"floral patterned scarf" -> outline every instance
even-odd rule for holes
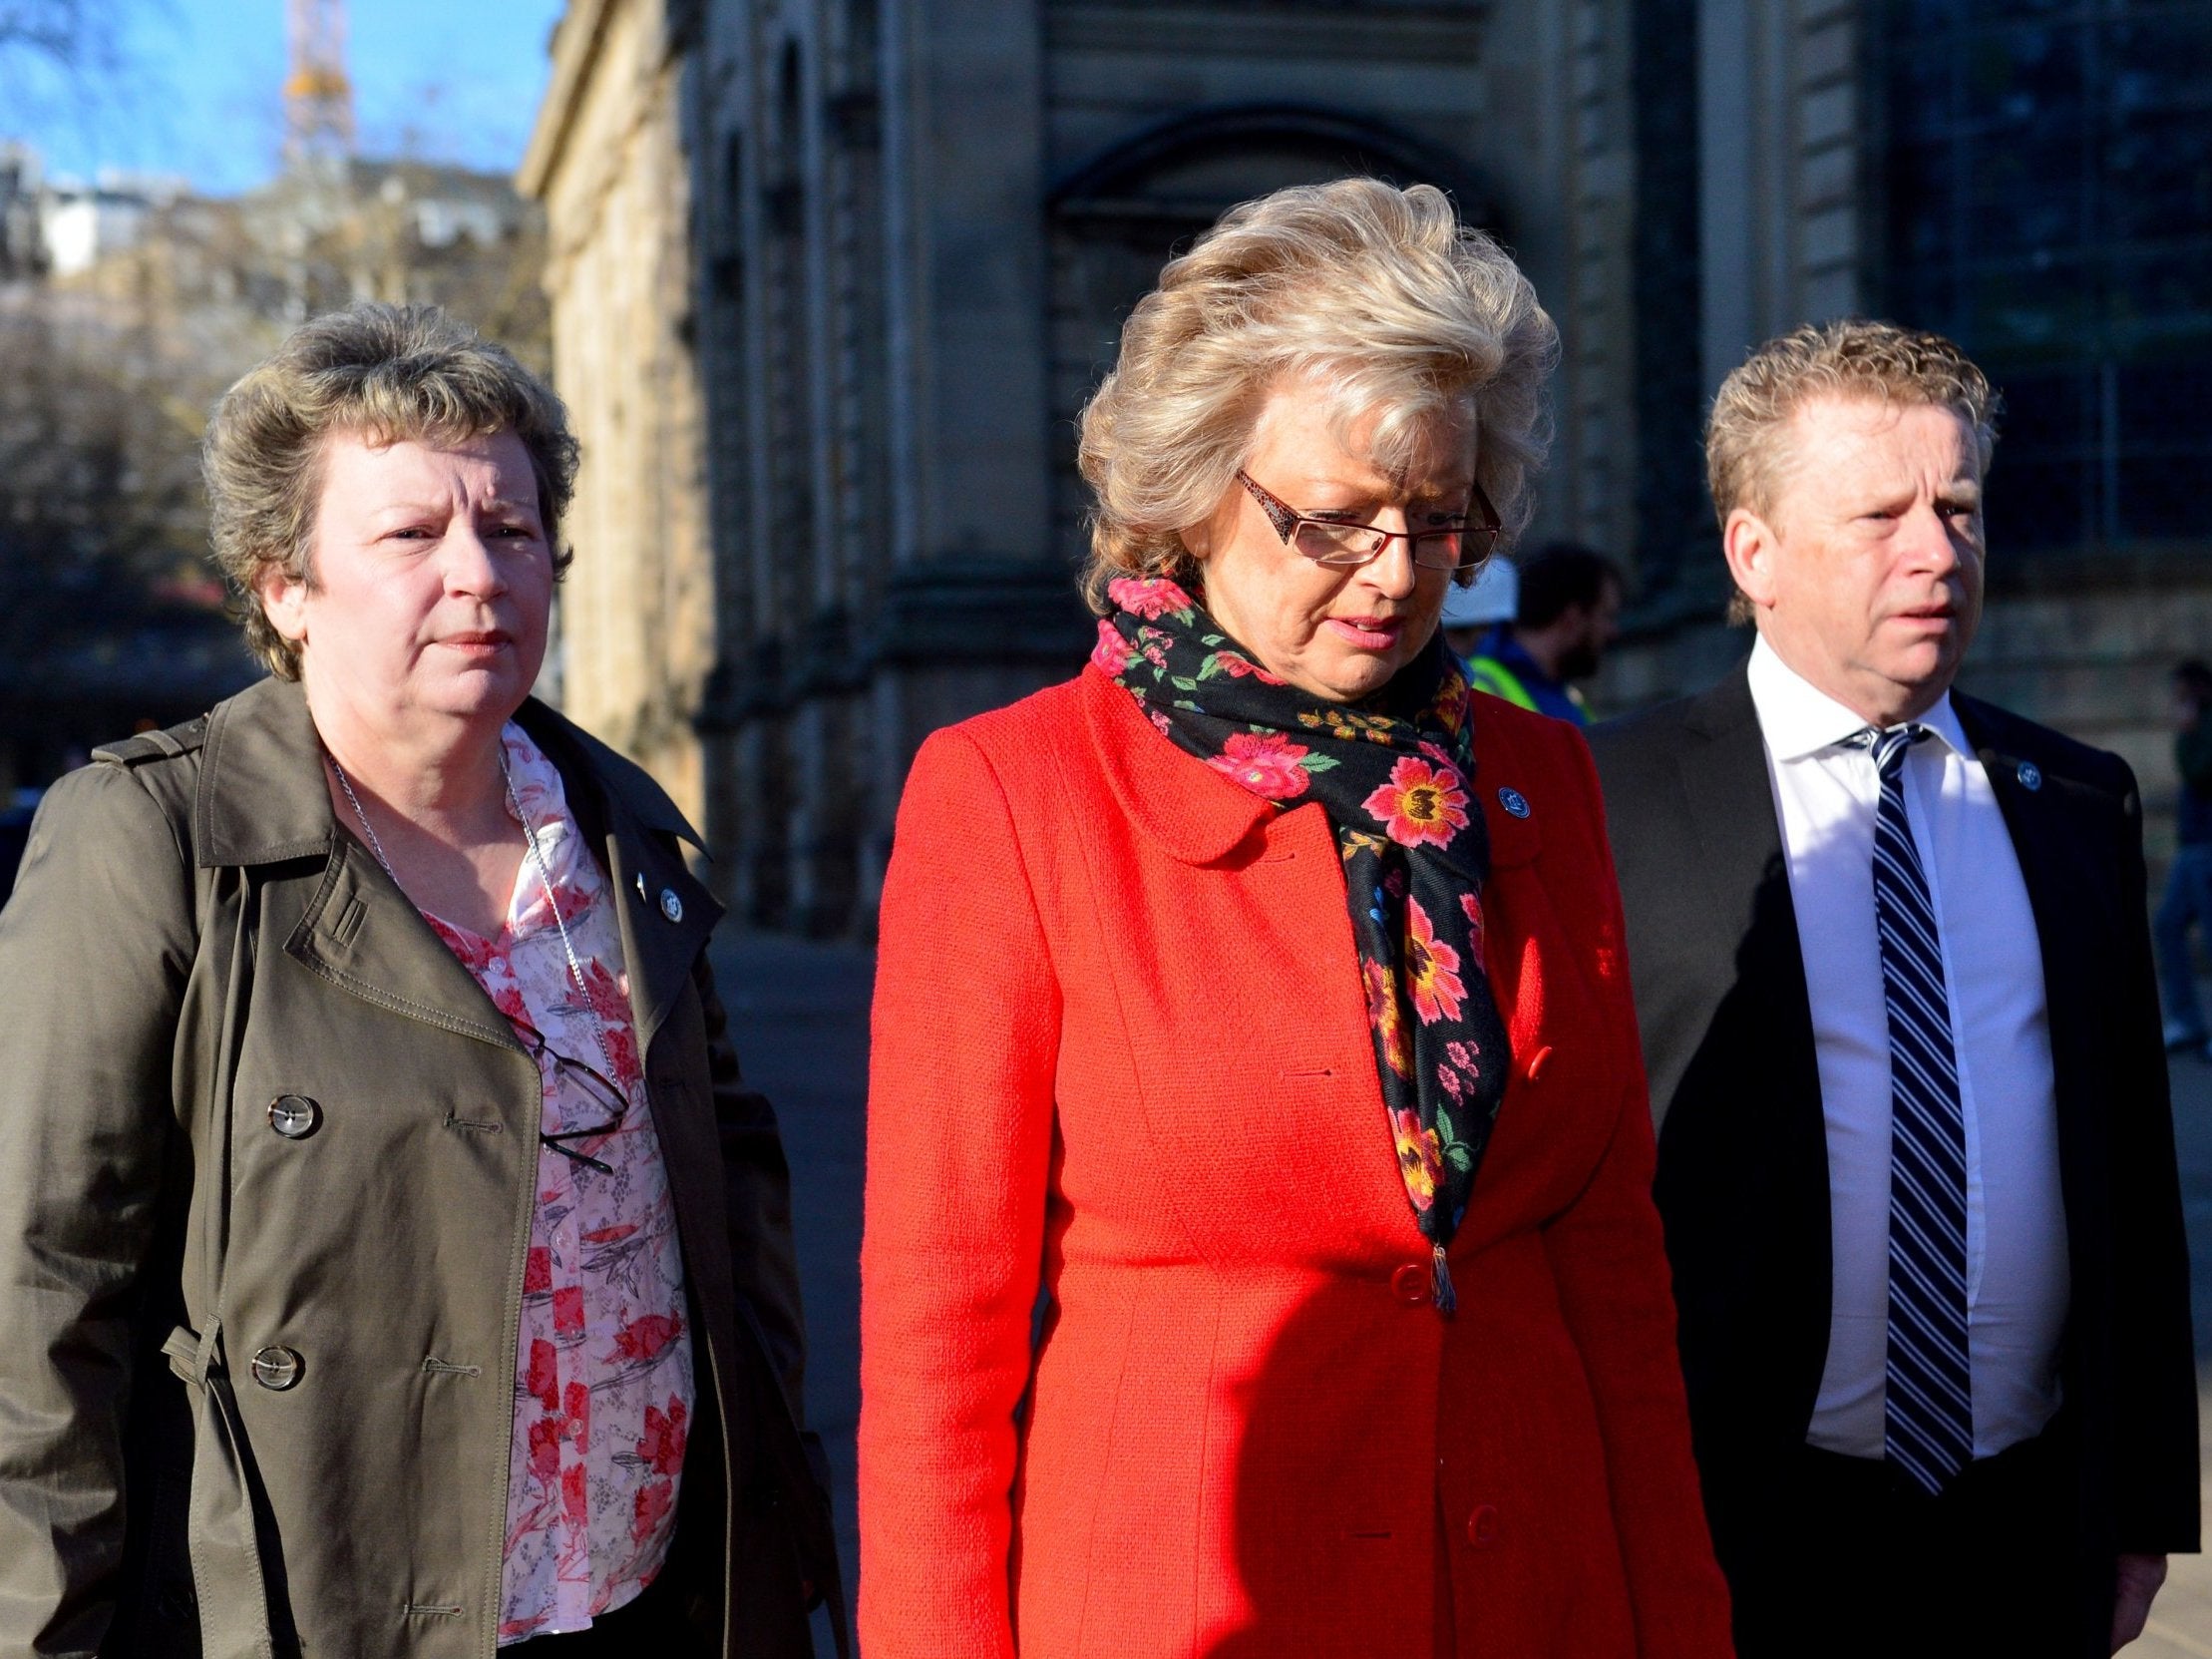
[[[1162,734],[1254,794],[1283,806],[1317,799],[1331,820],[1341,855],[1380,1083],[1399,1166],[1419,1229],[1432,1246],[1433,1300],[1446,1315],[1456,1308],[1445,1251],[1459,1224],[1503,1094],[1509,1060],[1508,1037],[1484,972],[1481,889],[1490,869],[1485,821],[1470,801],[1475,765],[1468,711],[1471,688],[1439,636],[1378,695],[1356,704],[1331,703],[1292,687],[1258,666],[1184,590],[1166,579],[1121,579],[1108,588],[1117,610],[1101,621],[1092,663],[1128,691]]]

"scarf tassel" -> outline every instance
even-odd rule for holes
[[[1432,1295],[1434,1304],[1441,1315],[1448,1318],[1456,1315],[1456,1297],[1447,1262],[1445,1247],[1440,1244],[1432,1244]]]

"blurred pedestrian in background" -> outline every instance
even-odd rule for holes
[[[2171,1552],[2198,1548],[2197,1407],[2186,1249],[2148,932],[2138,790],[2125,762],[1951,689],[1978,623],[1985,585],[1983,487],[1995,442],[1996,394],[1952,341],[1881,323],[1841,320],[1771,340],[1722,382],[1707,427],[1709,481],[1739,617],[1758,629],[1748,662],[1714,688],[1593,732],[1625,902],[1638,1008],[1661,1125],[1657,1194],[1665,1221],[1701,1474],[1744,1659],[2101,1659],[2140,1633]]]
[[[223,397],[204,444],[215,550],[269,676],[190,724],[118,743],[49,790],[0,933],[0,1653],[133,1656],[437,1653],[806,1655],[808,1589],[835,1585],[827,1518],[800,1438],[801,1325],[782,1148],[768,1103],[742,1085],[704,954],[717,907],[684,867],[685,820],[641,771],[528,696],[543,659],[576,453],[559,403],[506,353],[433,310],[364,305],[307,324]]]
[[[2165,1044],[2169,1050],[2205,1051],[2209,1036],[2197,996],[2195,962],[2190,939],[2192,929],[2212,927],[2212,667],[2197,658],[2177,663],[2170,675],[2171,705],[2177,729],[2174,750],[2180,784],[2176,814],[2176,851],[2154,924],[2160,963]]]
[[[1349,180],[1246,203],[1168,267],[1124,327],[1118,363],[1083,415],[1081,465],[1096,498],[1089,590],[1103,618],[1090,667],[1066,683],[931,736],[910,775],[883,904],[870,1109],[860,1448],[863,1645],[872,1659],[1515,1656],[1540,1659],[1718,1659],[1727,1652],[1725,1597],[1699,1512],[1651,1178],[1653,1142],[1593,772],[1579,737],[1470,689],[1438,633],[1443,599],[1525,515],[1556,332],[1520,271],[1434,189]]]
[[[1624,576],[1617,563],[1592,549],[1568,542],[1553,542],[1518,563],[1517,604],[1513,617],[1497,622],[1470,651],[1470,674],[1475,687],[1523,707],[1583,726],[1590,719],[1584,697],[1574,682],[1595,676],[1618,633],[1624,595]]]
[[[1501,552],[1484,562],[1471,584],[1454,583],[1447,591],[1441,616],[1442,632],[1451,651],[1466,668],[1486,635],[1497,623],[1511,622],[1518,607],[1519,589],[1517,572],[1511,558]]]

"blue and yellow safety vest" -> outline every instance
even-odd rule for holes
[[[1536,712],[1539,705],[1518,676],[1497,658],[1488,656],[1475,656],[1467,659],[1468,678],[1475,689],[1504,699],[1526,709]]]
[[[1554,686],[1545,681],[1541,699],[1517,670],[1495,655],[1483,653],[1464,659],[1470,682],[1476,690],[1499,697],[1523,708],[1588,725],[1588,711],[1581,693],[1574,686]]]

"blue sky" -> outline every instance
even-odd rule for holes
[[[93,0],[121,18],[111,62],[71,77],[0,43],[0,140],[26,140],[42,153],[50,174],[88,176],[103,166],[184,176],[204,193],[229,195],[265,181],[275,169],[282,135],[281,87],[286,67],[284,0]],[[362,154],[455,162],[501,172],[519,163],[549,74],[548,40],[564,0],[352,0],[348,54]]]

